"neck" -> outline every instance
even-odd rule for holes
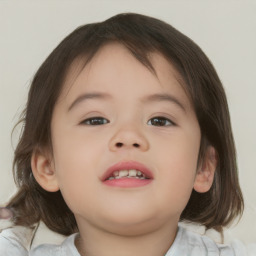
[[[75,242],[75,244],[81,256],[126,256],[132,256],[136,255],[145,256],[164,256],[168,250],[171,246],[176,236],[177,230],[177,221],[175,224],[171,223],[166,223],[164,226],[150,232],[146,232],[135,236],[107,232],[106,230],[100,229],[87,223],[83,226],[79,226],[80,233],[78,237]]]

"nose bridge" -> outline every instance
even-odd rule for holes
[[[141,124],[139,124],[132,122],[127,121],[119,124],[118,124],[116,129],[110,141],[109,146],[111,151],[115,151],[122,148],[122,149],[126,149],[137,148],[143,151],[145,151],[149,148],[149,144],[145,134],[143,131],[143,128]]]

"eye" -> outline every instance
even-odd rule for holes
[[[86,119],[85,120],[80,123],[80,124],[87,125],[92,125],[96,126],[97,125],[101,125],[109,123],[110,122],[106,119],[101,117],[94,117]]]
[[[149,125],[158,126],[175,126],[176,124],[170,120],[164,117],[162,117],[158,116],[160,117],[155,117],[150,119],[148,122]]]

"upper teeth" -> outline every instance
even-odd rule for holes
[[[145,179],[146,177],[142,172],[134,169],[129,169],[131,170],[123,170],[115,171],[112,175],[112,176],[107,179],[113,179],[117,178],[116,179],[124,177],[132,177],[141,178]]]

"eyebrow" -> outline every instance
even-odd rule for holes
[[[163,93],[161,94],[157,94],[149,95],[143,98],[142,97],[142,102],[145,103],[158,102],[167,101],[165,102],[170,102],[175,104],[185,112],[186,112],[186,108],[185,107],[181,102],[182,101],[178,100],[175,96],[169,94]]]
[[[113,98],[111,97],[112,96],[106,93],[86,93],[79,96],[79,97],[75,99],[71,105],[69,106],[68,111],[69,111],[75,107],[77,105],[83,101],[85,101],[89,99],[100,99],[104,100]]]
[[[167,101],[165,102],[170,102],[175,104],[185,112],[186,112],[186,108],[184,106],[177,98],[172,95],[164,93],[160,94],[154,94],[146,96],[141,99],[141,102],[145,103],[160,102]],[[75,99],[69,107],[68,110],[68,112],[76,106],[82,102],[85,101],[92,99],[96,99],[105,100],[111,99],[113,97],[109,94],[105,93],[91,92],[93,93],[86,93],[79,96]]]

